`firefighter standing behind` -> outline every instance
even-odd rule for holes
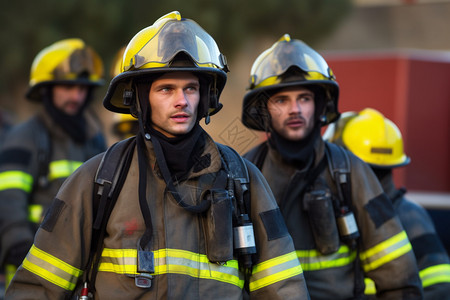
[[[376,283],[379,299],[421,299],[422,291],[416,264],[409,240],[389,200],[384,193],[377,179],[368,166],[353,155],[334,145],[328,146],[321,140],[320,127],[337,119],[338,86],[331,70],[324,59],[315,51],[301,41],[292,39],[286,34],[256,59],[251,70],[250,90],[245,96],[243,102],[243,122],[248,128],[267,132],[267,141],[251,150],[244,156],[257,165],[265,176],[279,205],[292,238],[305,275],[306,283],[312,299],[356,299],[364,296],[364,277],[369,277]],[[350,168],[348,173],[340,171]]]
[[[211,36],[192,20],[182,18],[178,12],[172,12],[158,19],[153,25],[143,29],[130,41],[124,54],[122,71],[111,82],[103,103],[107,109],[120,113],[132,113],[138,116],[141,129],[136,137],[120,142],[114,146],[129,145],[125,154],[128,170],[121,172],[122,187],[105,227],[106,233],[98,253],[101,255],[96,276],[82,277],[88,262],[94,216],[106,212],[99,210],[94,212],[92,206],[94,178],[103,155],[98,156],[84,164],[68,179],[59,192],[48,215],[36,235],[34,244],[5,294],[13,299],[34,298],[61,299],[73,294],[76,286],[84,282],[96,299],[242,299],[244,286],[248,284],[250,299],[308,299],[308,295],[301,267],[295,254],[293,244],[272,194],[263,176],[252,164],[246,163],[236,153],[234,162],[218,151],[228,149],[215,143],[198,124],[203,117],[206,121],[221,108],[219,97],[225,85],[227,68],[226,61]],[[243,230],[243,224],[249,224],[249,219],[239,225],[235,221],[247,212],[254,227],[254,242],[247,239],[252,230]],[[240,180],[233,175],[239,162],[249,171],[250,183]],[[235,231],[247,233],[242,240],[235,241],[233,250],[233,226]],[[249,193],[249,200],[238,205],[238,200]],[[249,248],[258,249],[251,260],[247,260],[254,251]]]
[[[410,159],[404,152],[403,141],[401,133],[397,126],[390,120],[384,117],[378,110],[367,108],[359,112],[344,112],[338,121],[328,127],[323,136],[324,139],[344,147],[370,165],[382,185],[385,192],[391,200],[412,245],[418,265],[424,291],[424,299],[450,299],[450,263],[448,255],[435,230],[432,220],[424,208],[417,204],[410,201],[403,195],[407,192],[405,188],[396,189],[393,178],[393,169],[409,164]],[[374,284],[369,280],[366,287],[366,294],[373,294],[376,292]]]
[[[0,153],[0,211],[1,265],[7,268],[7,275],[13,274],[16,267],[20,265],[32,244],[35,232],[45,212],[64,180],[79,166],[85,161],[106,149],[106,145],[99,122],[95,115],[87,112],[87,108],[92,100],[94,88],[102,84],[103,66],[97,54],[80,39],[66,39],[57,42],[42,50],[35,58],[31,68],[30,83],[26,96],[30,100],[42,104],[42,109],[27,121],[10,129],[2,145]]]

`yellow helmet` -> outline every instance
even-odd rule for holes
[[[134,84],[134,80],[153,74],[160,74],[168,72],[181,71],[193,72],[206,78],[207,83],[200,86],[201,100],[205,109],[201,117],[214,114],[222,107],[218,99],[225,85],[228,69],[225,57],[220,51],[213,38],[193,20],[182,18],[179,12],[175,11],[161,17],[152,25],[143,29],[134,36],[125,49],[122,61],[121,73],[114,77],[111,82],[103,103],[108,110],[120,113],[131,113],[130,108],[134,105],[137,93]],[[173,64],[180,56],[187,57],[190,62],[189,66]]]
[[[328,125],[327,129],[325,131],[322,136],[323,140],[331,142],[337,144],[341,146],[345,146],[342,143],[342,131],[349,120],[353,118],[358,115],[358,113],[354,111],[346,111],[348,112],[344,112],[339,116],[338,120]]]
[[[128,138],[137,134],[139,130],[139,124],[138,119],[129,114],[115,114],[114,117],[114,123],[112,127],[113,134],[114,134],[121,138],[122,139]]]
[[[286,87],[301,85],[316,86],[322,89],[325,95],[325,113],[322,125],[328,124],[336,120],[339,115],[337,107],[339,88],[333,73],[321,55],[300,40],[292,39],[289,34],[285,34],[271,47],[258,56],[251,69],[249,92],[244,96],[242,121],[247,127],[257,130],[265,130],[264,125],[264,121],[261,116],[265,116],[265,111],[260,111],[268,97],[267,92]],[[285,76],[299,70],[301,75],[293,79]]]
[[[110,77],[113,78],[122,72],[122,64],[123,56],[126,47],[124,46],[125,47],[121,47],[116,53],[113,59],[110,69]]]
[[[59,41],[41,50],[35,58],[32,64],[29,84],[29,88],[26,95],[28,99],[35,100],[40,100],[40,95],[39,91],[41,87],[49,85],[60,84],[79,84],[95,86],[103,84],[103,64],[98,54],[90,47],[85,44],[81,39],[74,38]]]
[[[379,168],[392,168],[402,166],[409,163],[410,159],[404,152],[403,141],[401,133],[397,126],[393,122],[386,118],[377,110],[370,108],[366,108],[358,113],[348,117],[337,123],[335,127],[335,134],[327,133],[328,140],[342,145],[371,166]]]

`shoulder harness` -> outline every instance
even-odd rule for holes
[[[88,286],[90,291],[95,291],[95,280],[100,260],[107,223],[128,173],[136,143],[136,138],[133,137],[119,142],[108,148],[103,157],[98,167],[95,178],[95,183],[93,195],[93,203],[94,219],[92,231],[92,238],[89,258],[83,280]],[[246,212],[250,210],[250,193],[248,187],[250,181],[247,167],[243,159],[236,151],[229,147],[218,143],[216,143],[222,158],[228,177],[228,192],[234,201],[235,210],[235,219],[233,216],[233,224],[237,218],[237,224],[243,226],[251,224]],[[246,263],[250,262],[249,268],[251,268],[251,255],[255,253],[257,249],[251,249],[245,258]],[[238,222],[244,219],[248,222]]]

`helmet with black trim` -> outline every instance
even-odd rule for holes
[[[370,108],[366,108],[358,113],[354,112],[345,112],[339,121],[329,126],[323,136],[324,139],[342,146],[346,148],[365,162],[375,168],[388,169],[406,165],[410,163],[410,159],[404,152],[403,140],[400,130],[396,125],[377,110]]]
[[[57,84],[76,84],[92,86],[98,86],[103,84],[103,62],[97,53],[82,40],[77,38],[66,39],[56,42],[40,51],[33,61],[30,75],[29,88],[26,94],[27,99],[37,101],[41,101],[41,91],[43,87],[51,86]]]
[[[205,117],[209,121],[209,116],[219,111],[223,105],[218,101],[226,82],[228,68],[225,57],[220,51],[213,38],[193,20],[182,18],[179,12],[175,11],[161,17],[152,25],[143,29],[134,36],[124,51],[120,73],[113,78],[103,102],[105,107],[110,111],[127,114],[135,112],[137,92],[136,82],[147,77],[150,78],[167,72],[186,71],[196,74],[200,80],[200,99],[198,119]],[[179,63],[180,59],[184,63]]]
[[[267,129],[268,113],[266,108],[267,100],[273,92],[282,88],[301,85],[318,89],[322,92],[325,103],[321,103],[320,107],[323,107],[323,111],[319,112],[320,120],[322,125],[328,124],[338,119],[339,113],[337,108],[339,89],[333,73],[321,55],[300,40],[292,39],[289,34],[285,34],[270,48],[261,53],[255,61],[251,69],[249,90],[244,97],[243,103],[242,120],[243,124],[249,128],[263,131]]]

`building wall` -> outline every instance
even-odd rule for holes
[[[411,157],[411,164],[406,167],[398,169],[396,176],[397,184],[406,186],[412,190],[416,190],[440,192],[450,192],[450,123],[449,119],[450,111],[450,56],[446,53],[431,51],[392,51],[388,52],[365,52],[333,55],[329,54],[326,59],[336,75],[341,88],[339,107],[341,112],[352,110],[358,111],[369,106],[380,111],[387,117],[396,123],[403,135],[405,152]]]

